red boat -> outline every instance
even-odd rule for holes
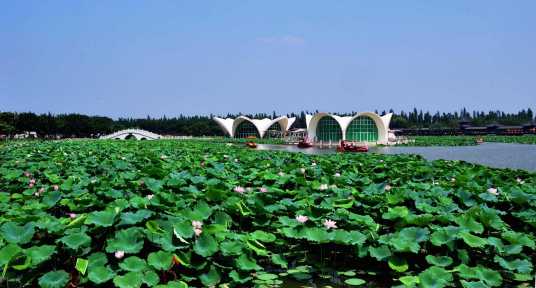
[[[309,148],[313,146],[313,144],[309,139],[305,138],[304,138],[300,140],[297,145],[298,148]]]
[[[343,142],[342,140],[337,148],[338,153],[339,152],[368,152],[368,146],[365,144],[358,144],[344,140]]]
[[[258,145],[254,142],[247,142],[245,143],[247,147],[252,148],[256,148],[257,146]]]

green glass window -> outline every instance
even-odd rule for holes
[[[333,118],[329,116],[323,116],[319,121],[317,125],[316,132],[316,137],[318,141],[330,141],[334,142],[342,140],[342,131],[340,126],[337,121]]]
[[[282,137],[282,132],[283,132],[279,123],[280,122],[276,122],[269,127],[264,136],[264,138],[278,138]]]
[[[346,137],[347,140],[352,141],[375,142],[378,141],[378,129],[374,121],[370,117],[364,116],[360,116],[353,120],[347,128]]]
[[[257,128],[251,122],[247,121],[243,121],[238,125],[236,129],[235,138],[246,138],[252,136],[259,138],[259,134]]]

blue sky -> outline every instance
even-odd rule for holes
[[[113,116],[174,116],[180,114],[210,114],[272,112],[284,113],[305,110],[341,112],[383,109],[409,110],[415,107],[433,111],[453,111],[465,106],[469,109],[514,111],[529,107],[536,110],[536,1],[410,1],[89,1],[4,1],[0,2],[0,111],[73,112]]]

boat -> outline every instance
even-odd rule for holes
[[[252,148],[257,148],[257,144],[254,142],[247,142],[245,143],[247,147]]]
[[[484,141],[482,137],[477,137],[475,140],[475,144],[479,145],[480,144],[484,143]]]
[[[368,145],[365,143],[355,143],[344,140],[343,141],[342,140],[337,148],[338,153],[339,152],[368,152]]]
[[[313,146],[313,143],[307,138],[303,138],[298,142],[297,147],[300,148],[309,148]]]

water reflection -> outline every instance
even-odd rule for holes
[[[461,160],[493,167],[502,168],[524,169],[531,171],[536,171],[536,145],[517,144],[505,143],[486,143],[476,146],[429,147],[405,147],[401,146],[391,147],[371,147],[370,152],[374,153],[391,154],[418,154],[429,160],[443,159],[448,160]],[[325,148],[314,147],[302,149],[292,145],[281,145],[259,144],[257,149],[262,150],[272,150],[292,152],[300,152],[308,154],[319,154],[336,153],[335,147]]]

